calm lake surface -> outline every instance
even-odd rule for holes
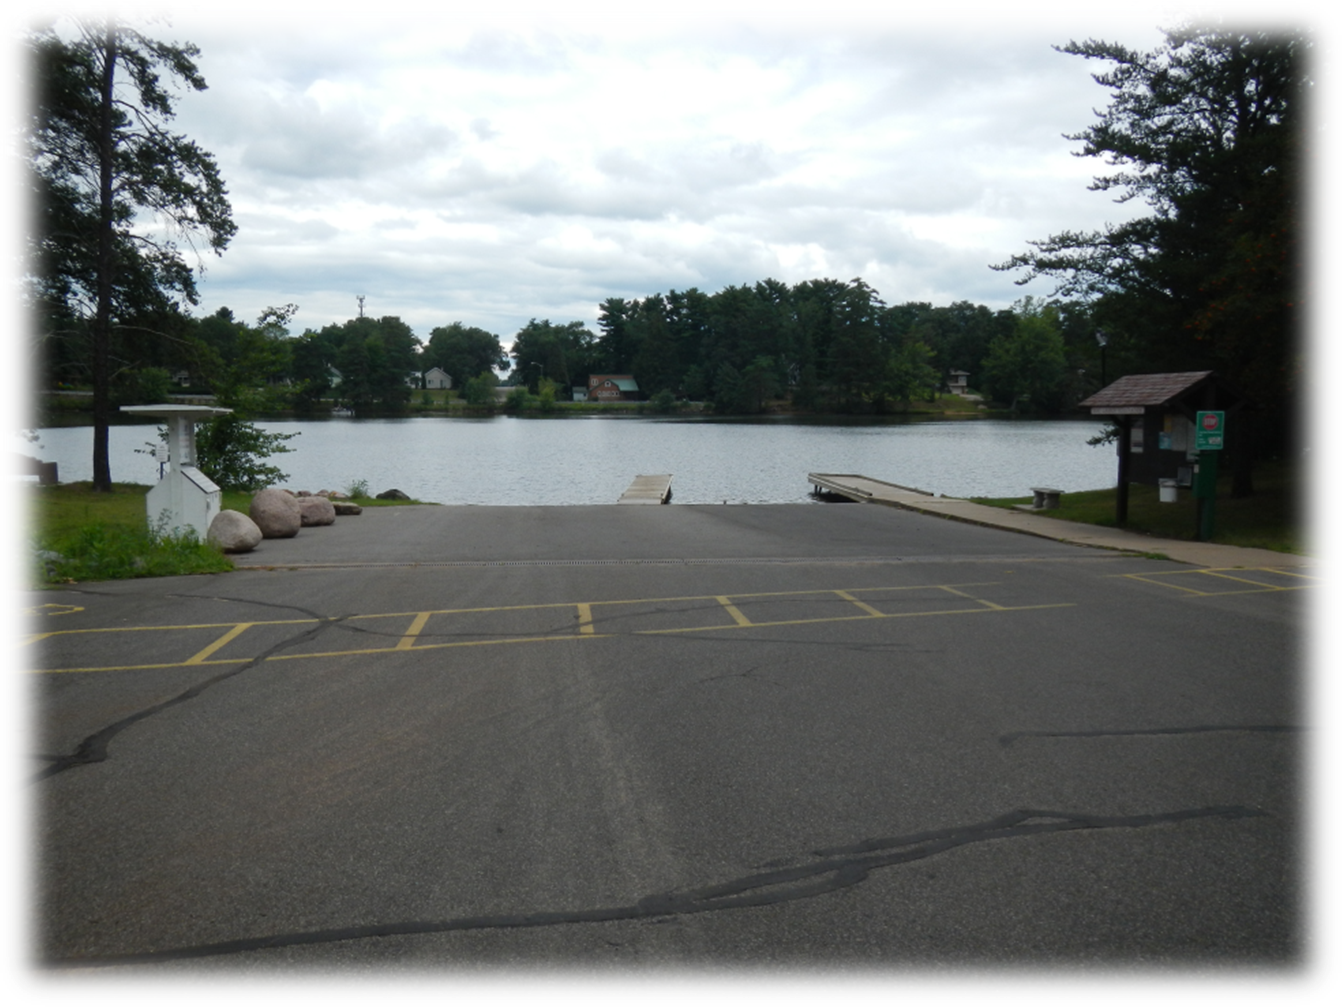
[[[1026,496],[1034,485],[1073,491],[1113,487],[1117,479],[1113,445],[1089,447],[1086,440],[1102,430],[1100,420],[931,420],[908,422],[822,422],[791,419],[743,421],[595,417],[530,419],[503,416],[484,419],[407,418],[257,421],[261,429],[301,435],[289,441],[292,452],[270,459],[290,476],[283,485],[296,490],[345,490],[354,480],[366,480],[373,494],[395,487],[418,499],[448,504],[551,505],[614,503],[636,474],[672,473],[673,503],[795,503],[809,501],[808,472],[859,474],[948,496]],[[62,483],[91,479],[92,427],[41,428],[38,444],[19,443],[22,452],[57,462]],[[109,440],[114,481],[153,484],[159,469],[150,457],[134,451],[157,439],[155,425],[113,426]]]

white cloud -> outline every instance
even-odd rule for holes
[[[1032,240],[1067,228],[1092,229],[1132,213],[1085,187],[1102,166],[1071,157],[1063,133],[1084,129],[1106,98],[1084,62],[1050,47],[1090,35],[1150,49],[1167,17],[1132,9],[1103,16],[1070,9],[1043,23],[1014,11],[1011,22],[971,19],[954,7],[913,20],[854,6],[679,4],[676,13],[548,8],[513,17],[507,2],[488,11],[434,16],[393,6],[356,21],[329,15],[280,17],[271,6],[225,15],[180,14],[168,36],[198,43],[209,91],[183,97],[177,126],[219,157],[240,232],[201,286],[204,312],[226,304],[248,318],[268,304],[299,303],[296,325],[316,327],[353,316],[360,292],[374,314],[400,314],[420,333],[457,319],[509,336],[531,317],[596,322],[598,301],[697,286],[706,292],[772,277],[791,283],[818,276],[866,278],[889,302],[972,300],[999,308],[1021,296],[1011,277],[988,269]]]

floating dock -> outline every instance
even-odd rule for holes
[[[659,474],[657,475],[638,475],[618,500],[617,504],[667,504],[671,497],[672,474]]]
[[[911,498],[932,498],[936,496],[930,492],[887,482],[856,474],[808,473],[808,479],[816,492],[833,494],[861,502],[895,503],[907,501]]]

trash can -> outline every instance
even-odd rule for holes
[[[1161,503],[1174,503],[1178,502],[1178,481],[1175,479],[1161,479],[1158,481],[1159,489],[1159,499]]]

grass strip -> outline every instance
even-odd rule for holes
[[[1295,468],[1281,462],[1257,462],[1254,473],[1254,492],[1250,497],[1232,498],[1230,474],[1224,473],[1219,481],[1214,506],[1215,519],[1212,542],[1303,555],[1310,552],[1303,515],[1304,489],[1298,484]],[[1197,537],[1197,501],[1186,487],[1180,489],[1177,503],[1160,503],[1158,487],[1130,484],[1126,529],[1172,539],[1194,541]],[[1062,493],[1058,509],[1038,512],[1041,516],[1115,528],[1116,488]],[[972,498],[976,503],[1005,508],[1031,503],[1031,497],[1013,498]]]
[[[31,582],[36,585],[232,571],[232,561],[216,547],[166,529],[149,529],[145,500],[148,485],[116,483],[110,493],[94,492],[90,481],[28,488],[29,572]],[[253,494],[243,491],[222,491],[221,508],[248,514]],[[422,503],[358,497],[352,500],[363,507],[383,507]]]

